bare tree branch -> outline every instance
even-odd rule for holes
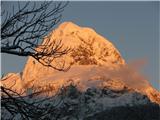
[[[12,7],[12,12],[7,11],[6,8],[2,9],[1,34],[1,53],[5,53],[20,56],[30,56],[36,59],[40,63],[45,66],[61,71],[68,70],[71,66],[65,67],[65,61],[61,63],[61,67],[51,64],[55,59],[61,57],[69,52],[72,49],[64,47],[61,40],[52,40],[51,34],[50,32],[61,19],[63,10],[67,6],[68,2],[55,2],[51,1],[39,2],[19,2],[18,0],[17,5]],[[1,103],[2,111],[5,110],[3,114],[10,113],[9,119],[16,119],[17,115],[23,120],[41,120],[46,118],[46,114],[51,113],[56,114],[55,106],[51,108],[47,106],[42,105],[43,102],[51,98],[51,97],[38,100],[38,99],[34,101],[35,96],[37,96],[43,92],[49,92],[54,90],[53,86],[48,86],[47,90],[40,89],[36,90],[38,89],[30,88],[33,89],[33,93],[26,95],[24,94],[25,90],[18,92],[13,89],[16,84],[16,80],[13,81],[13,85],[9,86],[1,85]],[[4,81],[13,76],[11,75],[1,80]],[[33,97],[32,101],[28,101],[32,98]]]
[[[64,64],[63,66],[62,64],[62,68],[58,68],[52,64],[51,64],[54,59],[62,56],[67,53],[71,50],[68,48],[64,48],[63,45],[60,40],[59,44],[55,43],[50,36],[50,35],[46,36],[61,19],[63,10],[67,6],[68,2],[59,2],[47,1],[43,2],[17,2],[17,4],[18,8],[13,6],[13,10],[12,13],[10,13],[4,9],[2,9],[2,13],[1,32],[1,53],[5,53],[10,54],[21,56],[31,56],[37,60],[39,62],[45,66],[51,67],[57,70],[68,70],[69,67],[65,68]]]

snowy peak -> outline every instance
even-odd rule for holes
[[[65,55],[59,58],[54,59],[52,65],[57,66],[63,64],[64,61],[67,66],[72,64],[71,68],[66,72],[61,71],[57,71],[51,68],[44,66],[31,57],[29,57],[24,69],[22,75],[18,76],[16,75],[17,84],[19,88],[27,90],[31,88],[37,90],[41,89],[45,91],[52,89],[51,94],[53,94],[64,86],[68,85],[72,83],[77,86],[80,90],[84,91],[91,87],[101,88],[106,87],[110,90],[122,93],[124,92],[130,94],[130,90],[139,93],[143,95],[147,95],[151,101],[155,102],[160,104],[160,93],[153,89],[153,87],[142,77],[132,70],[129,69],[123,58],[120,53],[117,49],[111,42],[94,31],[93,29],[85,27],[81,27],[71,22],[63,22],[58,28],[54,30],[49,34],[50,40],[49,42],[55,44],[61,42],[64,48],[68,47],[72,48],[72,51]],[[13,77],[9,77],[4,83],[6,86],[10,85],[11,80],[12,82]],[[111,96],[116,93],[110,92]]]
[[[72,48],[72,52],[71,50],[70,53],[63,56],[59,58],[54,59],[52,65],[55,66],[62,64],[61,62],[65,62],[65,66],[72,65],[91,65],[106,66],[111,69],[117,69],[120,65],[124,65],[125,63],[124,59],[122,58],[120,53],[119,52],[111,42],[95,32],[95,31],[90,28],[80,27],[70,22],[65,22],[60,25],[57,29],[53,30],[50,34],[50,43],[55,43],[55,44],[61,40],[61,44],[62,42],[64,48],[68,47]],[[24,69],[22,78],[24,81],[31,80],[43,77],[43,76],[55,73],[54,69],[45,67],[39,63],[33,58],[29,57]]]
[[[73,49],[73,50],[66,61],[72,63],[79,64],[83,64],[83,62],[85,61],[84,60],[90,64],[107,65],[111,66],[111,64],[115,65],[116,64],[123,64],[125,63],[124,60],[119,52],[111,42],[94,31],[93,29],[85,27],[81,27],[71,22],[64,22],[55,30],[51,33],[51,37],[52,39],[50,42],[61,40],[64,45],[64,47],[69,47]],[[84,64],[88,64],[86,63],[84,63]]]
[[[59,25],[58,29],[63,31],[66,32],[70,32],[75,31],[81,28],[77,25],[71,22],[66,22],[62,23],[61,25]]]
[[[63,22],[63,23],[59,25],[59,27],[54,31],[60,31],[64,33],[64,34],[68,34],[72,33],[73,35],[73,32],[86,32],[86,34],[90,34],[94,35],[97,33],[91,28],[85,27],[81,27],[77,25],[72,22]]]

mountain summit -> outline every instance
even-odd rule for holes
[[[60,67],[61,64],[60,61],[65,62],[66,67],[67,66],[71,64],[74,65],[90,65],[107,66],[111,69],[116,68],[120,65],[124,65],[125,63],[124,59],[121,56],[119,52],[114,46],[111,42],[98,34],[92,29],[84,27],[80,27],[71,22],[64,22],[56,29],[50,33],[50,43],[59,43],[60,40],[64,48],[67,47],[73,49],[70,53],[54,60],[53,64],[56,66]],[[54,69],[45,67],[39,63],[33,58],[31,57],[30,56],[24,69],[22,78],[24,81],[43,77],[47,74],[51,74],[56,71]]]
[[[80,27],[77,25],[71,22],[63,22],[58,28],[52,32],[51,33],[51,40],[50,42],[61,40],[64,47],[69,47],[73,49],[73,50],[69,56],[71,59],[71,61],[69,61],[67,58],[66,62],[73,62],[75,63],[73,64],[86,65],[94,64],[96,65],[115,64],[124,64],[124,61],[119,52],[114,46],[111,42],[95,32],[93,29],[85,27]]]
[[[137,92],[143,95],[146,95],[152,101],[160,104],[160,96],[159,92],[152,87],[147,80],[146,80],[135,71],[129,68],[122,57],[120,53],[116,48],[111,42],[94,31],[93,29],[85,27],[81,27],[71,22],[63,22],[58,28],[54,30],[49,34],[50,38],[50,43],[58,44],[60,42],[62,43],[64,48],[67,47],[71,48],[73,50],[71,52],[61,57],[54,60],[53,65],[57,66],[61,65],[61,61],[67,65],[71,65],[71,68],[66,72],[53,70],[52,68],[46,67],[41,64],[31,57],[29,57],[22,74],[16,74],[10,77],[6,77],[4,82],[2,84],[9,86],[9,83],[12,82],[12,77],[17,78],[18,82],[19,83],[21,80],[21,84],[17,84],[15,84],[21,86],[17,89],[22,89],[26,91],[29,89],[36,90],[34,91],[41,89],[45,91],[52,90],[50,94],[54,94],[60,89],[65,86],[72,84],[76,85],[80,91],[85,91],[86,89],[94,87],[99,88],[106,88],[111,91],[113,91],[108,94],[112,94],[113,97],[115,92],[122,97],[121,101],[126,100],[124,93],[130,94],[135,96],[135,94],[131,94]],[[127,99],[131,99],[132,102],[132,97],[130,98]],[[5,81],[10,81],[6,83]]]

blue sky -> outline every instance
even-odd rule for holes
[[[120,2],[114,2],[104,1],[102,2],[70,2],[63,13],[63,17],[60,23],[67,21],[71,21],[79,25],[93,28],[96,32],[109,39],[118,49],[121,53],[125,60],[128,62],[135,60],[144,59],[147,61],[147,64],[143,67],[142,72],[148,77],[150,82],[155,88],[159,89],[159,50],[159,2],[154,2],[150,1],[142,2],[137,1],[133,2],[126,1]],[[27,58],[19,57],[11,55],[2,54],[2,74],[10,72],[17,72],[22,71]]]

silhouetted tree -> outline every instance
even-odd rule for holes
[[[21,56],[31,56],[37,60],[39,62],[45,66],[51,67],[57,70],[65,70],[64,66],[63,65],[60,69],[56,67],[51,64],[54,59],[63,55],[69,52],[70,48],[63,48],[63,45],[60,40],[57,42],[50,42],[52,38],[48,35],[47,35],[53,28],[61,19],[63,10],[67,6],[68,2],[60,2],[47,1],[43,2],[18,2],[13,5],[12,12],[7,11],[7,8],[2,7],[2,11],[1,16],[2,16],[1,27],[1,52],[4,53],[16,55]],[[3,1],[1,5],[5,4]]]
[[[24,57],[30,56],[34,58],[39,62],[45,66],[61,71],[70,69],[63,64],[62,67],[53,66],[51,63],[56,58],[58,58],[69,52],[71,50],[68,48],[64,48],[60,40],[57,42],[53,42],[51,36],[47,35],[55,26],[61,19],[63,10],[67,6],[68,2],[55,2],[51,1],[39,2],[21,2],[15,2],[10,13],[7,7],[2,7],[1,18],[2,16],[1,23],[1,53],[5,53],[20,56],[26,56]],[[31,101],[29,103],[29,97],[37,94],[32,92],[32,95],[28,95],[26,96],[22,93],[17,92],[12,90],[12,88],[8,88],[2,85],[1,86],[1,107],[3,112],[1,116],[6,116],[6,111],[10,113],[9,119],[16,119],[18,114],[19,119],[26,120],[36,119],[41,120],[50,109],[41,105],[47,98],[39,100]],[[2,6],[6,3],[3,0]],[[9,2],[9,4],[11,3],[13,2]]]

